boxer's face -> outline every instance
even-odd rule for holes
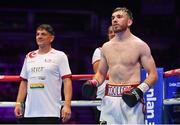
[[[121,10],[114,12],[112,15],[112,23],[113,29],[115,33],[124,31],[131,26],[132,22],[132,21],[129,17],[125,11],[122,11]]]

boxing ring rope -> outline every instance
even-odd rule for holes
[[[20,82],[22,79],[19,75],[0,75],[0,82]],[[78,74],[76,75],[72,75],[71,79],[74,80],[89,80],[93,78],[94,74]],[[108,77],[107,78],[108,80]]]
[[[71,102],[71,106],[76,107],[81,107],[96,106],[100,106],[102,102],[101,100],[91,100],[93,101],[87,100],[79,100],[81,101],[77,100],[79,101],[74,100],[72,101]],[[15,107],[16,103],[17,102],[0,102],[0,107]],[[61,101],[60,105],[64,105],[64,101]]]
[[[180,104],[180,98],[172,98],[170,99],[164,99],[163,102],[164,105],[176,105]]]
[[[0,82],[18,82],[22,80],[20,76],[16,75],[0,75]],[[79,74],[75,75],[72,75],[72,80],[88,80],[93,78],[94,74]],[[180,75],[180,68],[178,69],[176,69],[164,72],[164,74],[163,74],[165,78],[168,77],[178,75]],[[108,78],[109,77],[105,78],[108,79]]]
[[[165,78],[178,75],[180,76],[180,68],[179,68],[177,69],[176,69],[164,72],[164,74],[163,74]]]
[[[101,100],[90,100],[92,101],[87,100],[75,101],[77,100],[72,100],[71,102],[71,106],[97,106],[101,105]],[[0,75],[0,82],[20,82],[22,80],[20,76],[16,75]],[[75,75],[72,75],[72,80],[88,80],[93,78],[94,74],[79,74]],[[164,75],[164,79],[165,78],[178,75],[180,76],[180,68],[176,69],[175,69],[168,71],[164,72],[163,77]],[[180,104],[180,98],[174,98],[170,99],[164,99],[163,101],[164,105]],[[14,107],[16,103],[17,102],[0,102],[0,107]],[[64,105],[64,101],[61,101],[61,105]],[[105,78],[108,79],[108,78],[109,77]]]

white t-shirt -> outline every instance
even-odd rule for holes
[[[102,85],[98,87],[97,92],[97,98],[101,98],[102,99],[104,97],[105,93],[105,88],[106,84],[108,81],[109,80],[105,80]],[[93,54],[92,60],[92,64],[93,64],[98,61],[100,61],[101,55],[101,48],[96,48]]]
[[[61,107],[60,102],[62,98],[61,96],[62,78],[67,77],[72,74],[69,65],[68,59],[64,52],[53,49],[51,49],[51,51],[47,53],[42,55],[38,54],[38,50],[28,53],[25,59],[20,76],[23,78],[28,80],[27,91],[27,96],[25,104],[25,112],[24,117],[60,117],[60,111]]]

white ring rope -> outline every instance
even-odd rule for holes
[[[82,107],[95,106],[100,106],[102,102],[101,100],[90,100],[92,101],[86,100],[83,100],[79,101],[71,101],[71,106],[77,107],[81,107],[80,106]],[[0,107],[15,107],[16,103],[17,102],[0,102]],[[59,104],[64,105],[64,101],[60,101],[62,102]]]
[[[71,106],[76,107],[83,107],[96,106],[100,106],[102,102],[102,100],[90,100],[92,101],[86,100],[83,100],[79,101],[71,101]],[[180,104],[180,98],[172,98],[170,99],[164,99],[163,102],[164,105],[175,105]],[[15,107],[16,102],[0,102],[0,107]],[[62,102],[59,104],[64,105],[64,101],[60,101]]]
[[[180,98],[172,98],[170,99],[164,99],[163,102],[164,105],[173,105],[180,104]]]

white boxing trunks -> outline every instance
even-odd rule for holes
[[[121,96],[123,92],[131,91],[130,90],[134,87],[130,86],[120,86],[112,84],[107,84],[106,86],[105,95],[103,99],[102,98],[102,103],[101,112],[100,121],[106,121],[108,125],[109,124],[144,124],[144,112],[143,114],[144,109],[143,109],[144,107],[142,103],[140,102],[132,108],[127,105],[123,100]]]

